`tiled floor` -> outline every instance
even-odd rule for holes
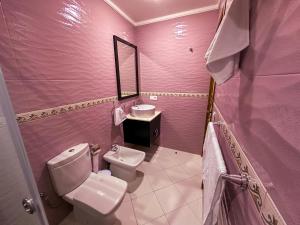
[[[163,147],[159,147],[156,151],[147,152],[146,160],[139,166],[138,170],[137,179],[129,184],[129,189],[120,207],[116,213],[118,220],[114,225],[182,225],[186,224],[191,225],[202,225],[202,192],[201,188],[202,174],[202,158],[198,155],[183,152]]]

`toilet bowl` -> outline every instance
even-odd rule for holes
[[[136,177],[136,170],[138,166],[142,163],[145,157],[145,152],[140,151],[133,149],[117,145],[114,145],[113,150],[109,151],[104,155],[104,159],[108,162],[111,163],[110,168],[111,171],[113,176],[117,177],[129,182],[134,180]]]
[[[79,224],[86,225],[94,225],[105,224],[110,225],[115,222],[115,218],[114,213],[120,205],[125,195],[127,188],[127,182],[117,178],[100,173],[98,174],[91,172],[91,161],[89,148],[87,143],[78,145],[66,150],[49,161],[47,163],[52,183],[57,194],[74,206],[73,212],[75,218]]]

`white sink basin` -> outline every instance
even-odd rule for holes
[[[155,107],[154,105],[144,104],[139,104],[141,105],[136,105],[131,107],[131,112],[132,116],[139,117],[150,117],[154,116],[155,112]]]

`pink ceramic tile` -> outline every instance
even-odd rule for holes
[[[69,104],[90,100],[112,96],[116,96],[116,86],[110,87],[104,82],[100,80],[80,80],[82,81],[74,80],[13,80],[6,81],[9,92],[11,97],[13,101],[13,105],[16,113],[21,113],[44,109]],[[86,87],[82,85],[84,83]]]
[[[273,4],[265,1],[256,1],[252,2],[252,11],[250,28],[251,26],[250,39],[251,47],[246,51],[245,58],[242,63],[243,68],[249,76],[281,75],[285,75],[299,73],[299,69],[298,65],[300,61],[300,56],[299,51],[300,47],[300,43],[297,38],[299,34],[299,27],[296,21],[300,21],[300,14],[295,12],[299,7],[299,2],[295,1],[292,1],[285,5],[286,1],[280,0]]]
[[[127,37],[129,41],[135,42],[135,28],[103,1],[58,1],[45,3],[33,0],[26,2],[16,1],[1,1],[0,26],[1,30],[0,39],[0,61],[16,113],[52,107],[62,104],[67,104],[100,97],[107,97],[116,94],[115,68],[112,38],[113,34]],[[50,197],[51,201],[57,202],[61,201],[54,195],[45,163],[66,148],[81,142],[100,143],[104,153],[112,142],[122,142],[120,128],[113,127],[111,115],[112,103],[106,105],[53,117],[20,125],[21,130],[36,180],[40,191],[46,192]],[[57,209],[51,209],[45,205],[46,212],[51,225],[56,225],[70,210],[69,206],[63,206]]]
[[[191,209],[187,206],[180,208],[173,211],[165,215],[170,225],[180,225],[184,224],[195,225],[202,225],[202,222],[192,213]]]
[[[139,197],[133,200],[133,205],[135,213],[136,218],[139,225],[142,225],[150,222],[159,217],[163,216],[163,211],[160,206],[160,205],[155,196],[154,193],[150,193],[140,197]]]
[[[152,190],[152,189],[149,181],[147,176],[144,174],[140,172],[137,172],[137,176],[135,180],[128,183],[128,190],[127,190],[130,194],[131,199],[136,199],[134,198],[140,197],[153,191]]]
[[[139,48],[141,75],[141,83],[142,91],[183,92],[200,92],[207,93],[208,91],[210,77],[207,73],[204,64],[204,55],[209,45],[216,27],[217,17],[217,12],[210,12],[208,13],[195,15],[139,27],[137,29],[137,41]],[[207,98],[198,99],[171,97],[162,97],[158,96],[158,101],[152,102],[148,101],[146,97],[142,98],[145,102],[153,104],[163,111],[161,129],[160,145],[189,152],[200,154],[202,151],[202,146],[206,105],[207,105]],[[188,34],[181,39],[177,39],[174,33],[175,26],[179,23],[185,24]],[[191,53],[190,48],[193,49]]]
[[[140,52],[141,84],[142,89],[154,91],[199,92],[208,92],[209,77],[205,69],[203,56],[215,30],[217,12],[212,12],[183,18],[155,24],[155,27],[135,28],[113,10],[103,1],[58,1],[46,3],[32,0],[24,2],[13,0],[1,2],[1,7],[0,32],[0,59],[14,107],[17,113],[57,106],[95,98],[112,96],[116,94],[116,87],[114,57],[112,41],[112,35],[117,35],[139,45]],[[107,151],[112,143],[122,143],[122,135],[121,128],[113,126],[112,115],[112,102],[95,107],[22,124],[20,126],[28,154],[39,189],[49,194],[51,200],[60,201],[54,193],[45,164],[48,160],[69,147],[82,142],[99,143],[103,149],[101,156]],[[200,154],[203,139],[204,122],[207,99],[171,97],[160,97],[157,106],[163,109],[161,142],[163,146]],[[58,209],[51,209],[44,205],[51,225],[57,225],[70,210],[70,206],[66,205]],[[188,25],[188,34],[186,38],[180,40],[175,38],[173,30],[176,22],[183,22]],[[192,53],[189,48],[194,48]]]
[[[300,210],[298,205],[295,200],[295,196],[299,196],[299,190],[297,182],[289,182],[299,175],[295,172],[298,165],[298,153],[297,146],[299,145],[298,130],[297,117],[298,105],[294,103],[300,98],[300,93],[297,88],[300,83],[300,74],[291,74],[284,76],[257,76],[254,81],[248,80],[247,74],[242,73],[240,78],[233,79],[219,88],[217,96],[217,105],[229,126],[241,145],[258,176],[274,201],[282,215],[287,221],[292,220],[294,214]],[[287,183],[289,183],[289,189],[285,188]]]
[[[178,97],[171,97],[159,96],[157,101],[150,101],[148,97],[143,97],[143,102],[153,104],[157,107],[157,109],[162,111],[161,124],[161,128],[160,145],[166,147],[192,153],[198,154],[202,153],[202,146],[204,134],[204,127],[207,103],[207,98],[200,98]]]
[[[171,186],[161,189],[158,190],[154,192],[164,212],[167,213],[186,204],[185,197],[175,186],[176,185],[171,185]]]
[[[169,177],[165,171],[159,171],[161,172],[154,173],[147,175],[146,175],[149,182],[153,191],[166,187],[170,186],[172,183],[172,182]]]
[[[185,199],[184,201],[189,203],[198,199],[202,197],[203,191],[201,188],[202,178],[201,176],[194,176],[175,183],[175,187],[179,190],[181,194],[184,198]]]
[[[201,199],[198,199],[188,204],[189,207],[192,211],[195,216],[201,221],[202,221],[203,205],[203,198],[199,198]]]
[[[209,80],[209,76],[204,65],[204,55],[209,45],[215,31],[217,20],[217,11],[179,18],[163,22],[137,27],[137,41],[140,53],[141,75],[141,83],[143,91],[200,92],[208,92]],[[175,30],[178,24],[185,25],[186,35],[180,39],[176,38]],[[163,80],[167,82],[156,82]],[[193,49],[192,53],[189,48]]]
[[[146,175],[158,173],[162,170],[162,168],[160,164],[153,160],[150,161],[152,162],[148,162],[146,161],[142,162],[138,168],[138,170],[145,174]]]
[[[263,220],[265,224],[270,224],[274,223],[280,225],[287,225],[287,224],[282,217],[280,213],[276,207],[274,203],[269,194],[267,194],[265,199],[265,203],[263,206],[261,214]]]
[[[155,219],[149,223],[145,224],[148,225],[169,225],[165,216],[161,216],[163,217],[160,217],[156,219]]]
[[[180,166],[177,166],[166,169],[166,172],[169,177],[172,181],[174,183],[178,182],[179,181],[183,180],[191,176],[188,172],[186,172],[183,166],[179,165]]]
[[[120,206],[115,213],[117,220],[114,224],[115,225],[123,225],[121,224],[128,225],[137,225],[137,223],[134,212],[132,204],[130,200],[129,202],[122,202]]]
[[[115,74],[114,67],[114,56],[112,42],[112,35],[126,36],[130,41],[134,42],[134,27],[114,11],[104,2],[95,2],[91,1],[85,2],[60,1],[49,4],[45,4],[35,1],[34,4],[27,4],[17,1],[3,2],[3,10],[5,13],[6,22],[11,30],[11,36],[14,41],[13,46],[15,53],[14,60],[18,61],[19,73],[6,75],[7,79],[22,79],[75,80],[80,80],[97,79],[102,78],[105,83],[106,79],[114,79]],[[101,21],[110,21],[110,23],[99,22]]]
[[[191,176],[197,176],[202,177],[203,172],[202,169],[202,160],[200,157],[199,159],[195,159],[191,160],[188,161],[183,164],[182,163],[182,167],[186,172],[188,174]]]

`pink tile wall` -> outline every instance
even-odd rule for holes
[[[300,196],[300,175],[299,171],[300,153],[299,147],[300,143],[299,134],[300,125],[299,121],[300,109],[299,101],[300,97],[300,43],[299,39],[300,31],[299,23],[300,19],[299,9],[300,5],[299,1],[280,1],[272,2],[257,0],[252,2],[251,25],[251,45],[244,53],[241,66],[241,71],[234,78],[223,85],[217,87],[216,100],[218,107],[235,135],[238,139],[255,169],[288,225],[300,224],[299,206]]]
[[[260,215],[257,211],[256,206],[249,191],[241,191],[240,187],[234,184],[227,182],[225,188],[224,196],[227,207],[228,217],[230,221],[230,224],[243,225],[241,224],[254,225],[265,225],[262,220]],[[227,170],[227,174],[239,174],[240,171],[237,165],[232,156],[232,151],[221,133],[220,126],[215,126],[216,131],[219,142],[222,148],[223,155]]]
[[[1,39],[10,39],[13,50],[11,55],[6,54],[2,56],[3,60],[11,60],[3,65],[4,73],[16,112],[23,112],[96,98],[116,95],[116,85],[113,43],[112,35],[115,34],[121,37],[125,36],[130,42],[135,42],[134,27],[115,12],[104,2],[92,0],[86,1],[75,1],[69,0],[46,3],[36,0],[30,0],[30,2],[14,1],[3,1],[3,11],[9,35],[1,34]],[[31,104],[21,104],[25,101]]]
[[[90,0],[86,1],[75,1],[71,0],[46,2],[35,0],[26,1],[9,0],[0,1],[1,10],[0,25],[1,29],[0,38],[0,61],[15,110],[18,113],[41,109],[93,99],[116,95],[117,91],[116,86],[113,41],[114,34],[127,39],[131,42],[135,43],[135,28],[115,12],[103,1]],[[62,202],[53,191],[46,166],[47,161],[67,148],[82,142],[99,143],[103,150],[102,155],[112,143],[122,143],[122,135],[121,128],[113,126],[112,115],[113,103],[106,103],[92,108],[22,124],[20,127],[35,177],[40,191],[48,194],[52,202],[57,203]],[[46,212],[51,225],[58,224],[70,211],[70,206],[65,203],[56,209],[52,209],[45,205]],[[131,100],[124,102],[130,106]]]
[[[158,91],[181,92],[208,92],[209,86],[209,76],[205,67],[204,55],[210,43],[216,28],[218,14],[216,10],[211,12],[189,16],[138,27],[137,30],[137,41],[139,48],[141,79],[141,85],[142,91]],[[177,25],[184,25],[183,32],[185,36],[176,38],[175,32],[181,32],[174,27]],[[190,52],[189,48],[193,48],[193,52]]]
[[[215,29],[217,13],[213,12],[200,15],[196,15],[145,26],[136,29],[121,17],[102,1],[91,0],[81,1],[66,0],[45,2],[37,0],[24,1],[10,0],[4,0],[0,2],[1,9],[0,32],[0,61],[15,110],[20,113],[109,96],[116,95],[116,83],[112,34],[120,36],[139,46],[140,50],[141,86],[143,91],[194,92],[207,92],[209,80],[203,64],[203,56]],[[55,194],[52,188],[45,163],[50,159],[70,146],[83,142],[100,143],[104,153],[112,143],[122,142],[122,135],[121,128],[113,126],[112,115],[113,103],[106,103],[94,107],[20,125],[25,144],[36,180],[40,191],[46,192],[55,203],[61,201]],[[158,101],[154,103],[163,112],[161,145],[189,152],[200,153],[202,141],[207,98],[200,99],[184,97],[159,97]],[[51,225],[57,225],[70,211],[70,205],[62,204],[58,209],[52,209],[45,205],[46,212]],[[174,35],[174,25],[177,21],[186,25],[187,35],[182,39],[176,39]],[[129,108],[133,100],[128,100],[124,102]],[[193,53],[188,50],[193,47]],[[149,100],[144,98],[145,103]]]
[[[141,87],[142,91],[179,92],[195,92],[208,93],[209,85],[209,76],[206,71],[204,61],[204,55],[214,34],[216,27],[218,13],[215,11],[206,13],[194,15],[138,27],[136,36],[139,49],[140,70],[141,78]],[[180,97],[158,97],[158,101],[150,101],[144,96],[143,101],[156,105],[163,111],[162,122],[161,145],[193,153],[201,153],[202,148],[205,113],[207,105],[207,98],[196,99]],[[181,37],[175,34],[180,30],[176,30],[176,25],[183,26],[183,32],[185,36]],[[192,47],[193,52],[189,51]]]
[[[200,99],[185,97],[174,97],[158,96],[158,102],[149,101],[149,97],[142,97],[143,102],[156,105],[157,109],[162,111],[161,121],[161,125],[160,144],[162,146],[180,150],[197,154],[202,154],[202,146],[204,134],[204,128],[206,112],[207,98]]]

